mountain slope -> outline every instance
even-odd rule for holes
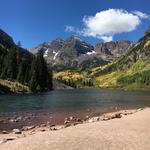
[[[143,87],[150,89],[149,86],[150,88],[150,29],[146,31],[144,36],[134,45],[133,45],[127,53],[123,56],[117,60],[110,64],[102,68],[98,68],[96,71],[91,74],[91,76],[96,78],[97,81],[99,81],[99,86],[102,87],[116,86],[123,87],[125,86],[130,88]]]

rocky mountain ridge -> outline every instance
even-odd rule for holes
[[[82,40],[80,37],[76,36],[72,36],[66,40],[61,40],[63,39],[58,38],[48,43],[44,43],[34,48],[28,50],[34,54],[41,50],[44,51],[44,56],[48,64],[54,67],[67,68],[77,68],[81,67],[82,68],[89,67],[89,68],[98,66],[103,65],[120,56],[127,52],[128,48],[132,45],[131,41],[124,40],[118,41],[113,41],[105,43],[99,43],[94,46],[91,45]]]

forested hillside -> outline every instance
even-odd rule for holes
[[[26,50],[15,44],[12,38],[2,30],[0,28],[0,80],[0,87],[7,87],[7,91],[18,92],[27,92],[32,91],[30,92],[42,91],[50,89],[52,89],[52,75],[51,70],[49,73],[47,66],[43,57],[43,54],[40,50],[37,55],[38,56],[35,56]],[[9,80],[12,84],[7,84]],[[18,88],[18,84],[20,84],[20,88]],[[28,87],[29,88],[24,88],[24,86]],[[4,91],[2,90],[0,90],[0,91]]]

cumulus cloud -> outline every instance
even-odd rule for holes
[[[86,36],[98,38],[103,40],[106,42],[111,41],[113,40],[113,36],[117,34],[129,32],[134,31],[140,24],[142,19],[144,19],[148,18],[148,15],[139,11],[129,12],[125,11],[127,10],[119,9],[107,9],[109,10],[102,11],[95,14],[95,16],[85,16],[83,19],[83,25],[84,25],[83,29],[79,30],[72,26],[66,26],[66,31],[68,31],[75,32],[81,35]]]

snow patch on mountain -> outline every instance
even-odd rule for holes
[[[90,55],[97,53],[94,51],[90,51],[92,52],[88,52],[85,54]]]
[[[59,53],[59,50],[58,52],[53,51],[54,56],[53,59],[54,61]]]
[[[49,48],[45,51],[44,56],[45,57],[49,56],[48,55]]]

